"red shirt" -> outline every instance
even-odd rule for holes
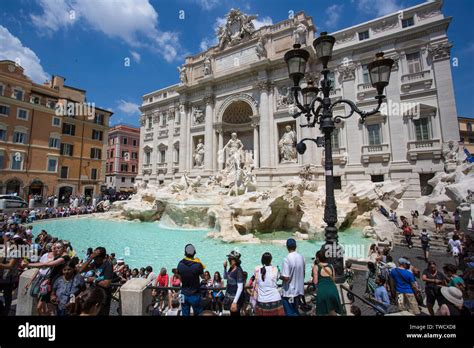
[[[163,276],[161,275],[162,274],[158,275],[155,285],[156,286],[164,287],[168,287],[169,281],[169,276],[167,274]]]

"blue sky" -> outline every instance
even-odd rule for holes
[[[178,82],[177,66],[182,63],[186,55],[197,53],[207,46],[214,44],[215,29],[230,8],[239,8],[246,13],[259,15],[256,26],[275,23],[288,18],[289,11],[297,12],[301,10],[312,16],[319,31],[335,31],[424,2],[420,0],[246,0],[6,0],[0,0],[0,59],[20,60],[28,75],[36,82],[42,82],[53,74],[66,77],[66,84],[87,90],[88,101],[113,110],[112,124],[123,123],[138,125],[138,108],[143,94]],[[474,86],[474,40],[471,23],[474,12],[474,0],[445,0],[443,11],[445,15],[454,17],[447,34],[454,45],[451,56],[458,58],[459,64],[453,70],[458,116],[474,117],[470,103]],[[130,66],[125,66],[127,57],[130,61]]]

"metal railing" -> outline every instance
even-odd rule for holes
[[[382,315],[386,315],[388,312],[384,309],[372,303],[363,297],[359,295],[345,286],[346,285],[341,285],[341,298],[343,302],[343,304],[342,302],[343,308],[347,303],[344,301],[343,290],[355,297],[378,313]]]

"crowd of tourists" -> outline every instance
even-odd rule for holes
[[[43,230],[34,238],[32,227],[13,223],[2,225],[0,243],[7,247],[29,246],[30,256],[9,253],[0,264],[0,290],[3,294],[3,299],[0,303],[0,312],[5,314],[10,312],[13,295],[18,287],[19,274],[27,269],[35,269],[34,275],[22,291],[38,300],[37,310],[39,315],[111,315],[111,302],[121,285],[133,278],[144,278],[152,295],[152,302],[148,307],[148,314],[172,316],[205,315],[255,315],[259,316],[336,315],[346,315],[335,282],[335,269],[328,261],[324,248],[317,252],[309,275],[305,273],[305,259],[297,250],[297,242],[291,238],[285,243],[288,253],[280,265],[268,251],[261,256],[261,263],[249,272],[244,271],[241,265],[243,256],[236,250],[231,251],[226,257],[221,270],[208,271],[203,263],[197,256],[197,249],[191,244],[185,245],[183,258],[170,273],[164,267],[155,272],[152,266],[132,268],[113,253],[108,254],[104,247],[89,248],[84,255],[78,254],[70,243],[52,236]],[[404,310],[420,315],[420,306],[426,306],[431,315],[468,315],[473,308],[474,288],[474,257],[463,259],[459,265],[445,264],[441,269],[431,260],[424,271],[413,266],[408,257],[401,257],[395,265],[389,248],[382,249],[374,244],[370,247],[366,288],[366,296],[375,306],[386,312]],[[347,285],[353,289],[355,275],[350,261],[346,261],[344,275]],[[348,293],[353,304],[350,311],[353,315],[361,315],[361,309],[357,306],[353,295]],[[314,294],[307,304],[308,293]],[[436,302],[438,306],[435,313],[434,306]]]
[[[430,315],[470,315],[474,310],[474,257],[470,256],[462,260],[462,264],[456,265],[447,263],[441,268],[432,260],[428,261],[426,268],[421,270],[414,266],[408,257],[402,257],[398,259],[398,265],[394,263],[389,248],[379,249],[374,243],[370,248],[368,267],[369,272],[366,282],[366,298],[387,311],[396,310],[407,311],[416,315],[420,314],[420,307],[426,307]],[[436,313],[433,309],[436,302],[438,306]]]

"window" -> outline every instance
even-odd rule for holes
[[[75,125],[66,123],[63,123],[62,132],[63,134],[68,135],[74,136],[75,134]]]
[[[125,177],[121,177],[121,182],[124,183],[125,183]]]
[[[2,150],[0,150],[0,170],[3,169],[4,169],[5,163],[5,152]]]
[[[362,65],[363,82],[365,84],[369,84],[370,82],[368,66],[369,65],[366,64]]]
[[[110,158],[114,158],[114,151],[113,148],[110,152]]]
[[[466,124],[467,133],[468,132],[472,132],[472,125],[470,122]]]
[[[42,99],[38,96],[30,96],[30,103],[36,104],[40,104],[41,100]]]
[[[57,158],[54,158],[50,157],[49,159],[48,157],[47,171],[50,172],[56,172],[57,170],[57,162],[58,164]]]
[[[128,138],[125,137],[122,139],[123,145],[127,145],[128,142]]]
[[[166,126],[166,113],[163,113],[161,116],[161,126],[164,127]]]
[[[153,101],[153,97],[149,97],[148,101],[151,103]]]
[[[131,170],[134,174],[136,171],[136,166],[134,165],[132,165],[132,170]]]
[[[7,139],[7,127],[3,125],[0,125],[0,141],[6,141]]]
[[[163,98],[166,98],[167,96],[167,92],[164,92],[163,94]]]
[[[4,85],[2,84],[0,84],[0,95],[3,95],[4,91]]]
[[[162,163],[162,164],[166,162],[166,151],[164,150],[160,150],[160,163]]]
[[[360,41],[364,40],[369,39],[369,31],[367,30],[368,31],[359,32],[359,39]]]
[[[131,179],[131,183],[135,183],[135,179],[133,176]]]
[[[341,178],[340,176],[333,176],[334,189],[336,190],[340,190],[342,189]]]
[[[52,121],[52,125],[56,127],[60,127],[61,125],[61,119],[58,117],[53,117]]]
[[[408,67],[409,73],[412,74],[416,73],[421,72],[422,68],[421,67],[421,63],[420,56],[419,52],[414,53],[406,54],[407,63]]]
[[[94,130],[93,128],[92,133],[92,139],[94,140],[98,140],[102,141],[103,137],[103,132],[98,130]]]
[[[101,159],[101,149],[97,148],[91,148],[90,154],[90,158],[93,159]]]
[[[414,18],[412,17],[408,17],[410,18],[402,19],[402,28],[404,28],[409,27],[414,25]]]
[[[340,145],[339,144],[339,129],[334,129],[333,133],[332,131],[331,139],[332,149],[339,149]]]
[[[10,112],[10,107],[5,105],[0,105],[0,115],[9,116]]]
[[[384,176],[383,174],[381,175],[371,175],[371,181],[374,182],[383,182],[384,180]]]
[[[128,165],[126,164],[121,164],[121,171],[124,172],[128,172]]]
[[[151,157],[150,152],[145,152],[145,164],[149,165],[150,163],[150,159]]]
[[[150,115],[148,118],[148,127],[149,129],[152,128],[152,118]]]
[[[137,146],[137,140],[135,139],[133,139],[132,144],[133,146]]]
[[[56,101],[54,100],[49,99],[47,102],[46,106],[52,109],[55,109],[56,107]]]
[[[61,143],[60,147],[60,151],[61,155],[72,156],[73,156],[73,150],[74,146],[72,144],[62,143]]]
[[[11,154],[11,169],[14,170],[22,170],[23,168],[23,154],[19,152],[15,152]]]
[[[94,168],[92,168],[91,171],[91,180],[97,180],[98,173],[98,169]]]
[[[121,157],[126,160],[129,158],[129,152],[127,151],[122,151],[122,155]]]
[[[52,136],[49,139],[49,147],[52,148],[60,148],[60,139],[56,137]]]
[[[137,152],[132,152],[132,157],[130,158],[134,159],[137,159]]]
[[[421,118],[413,121],[414,123],[416,140],[421,141],[430,139],[429,122],[428,118]]]
[[[113,172],[113,164],[110,164],[109,167],[109,171],[112,172]]]
[[[68,178],[68,167],[66,166],[62,166],[61,169],[60,173],[60,177],[65,179]]]
[[[474,138],[469,138],[469,142],[470,144],[474,144]]]
[[[26,139],[27,135],[26,132],[20,130],[16,130],[13,134],[13,142],[15,143],[26,144]]]
[[[17,118],[23,120],[28,120],[28,111],[24,109],[18,109],[17,112]]]
[[[18,100],[22,101],[23,99],[23,91],[21,89],[15,88],[13,92],[13,93],[12,97]]]
[[[104,114],[95,114],[94,121],[95,124],[103,125],[104,123]]]
[[[373,124],[371,125],[367,125],[367,126],[369,145],[380,145],[381,143],[381,128],[380,124]]]

